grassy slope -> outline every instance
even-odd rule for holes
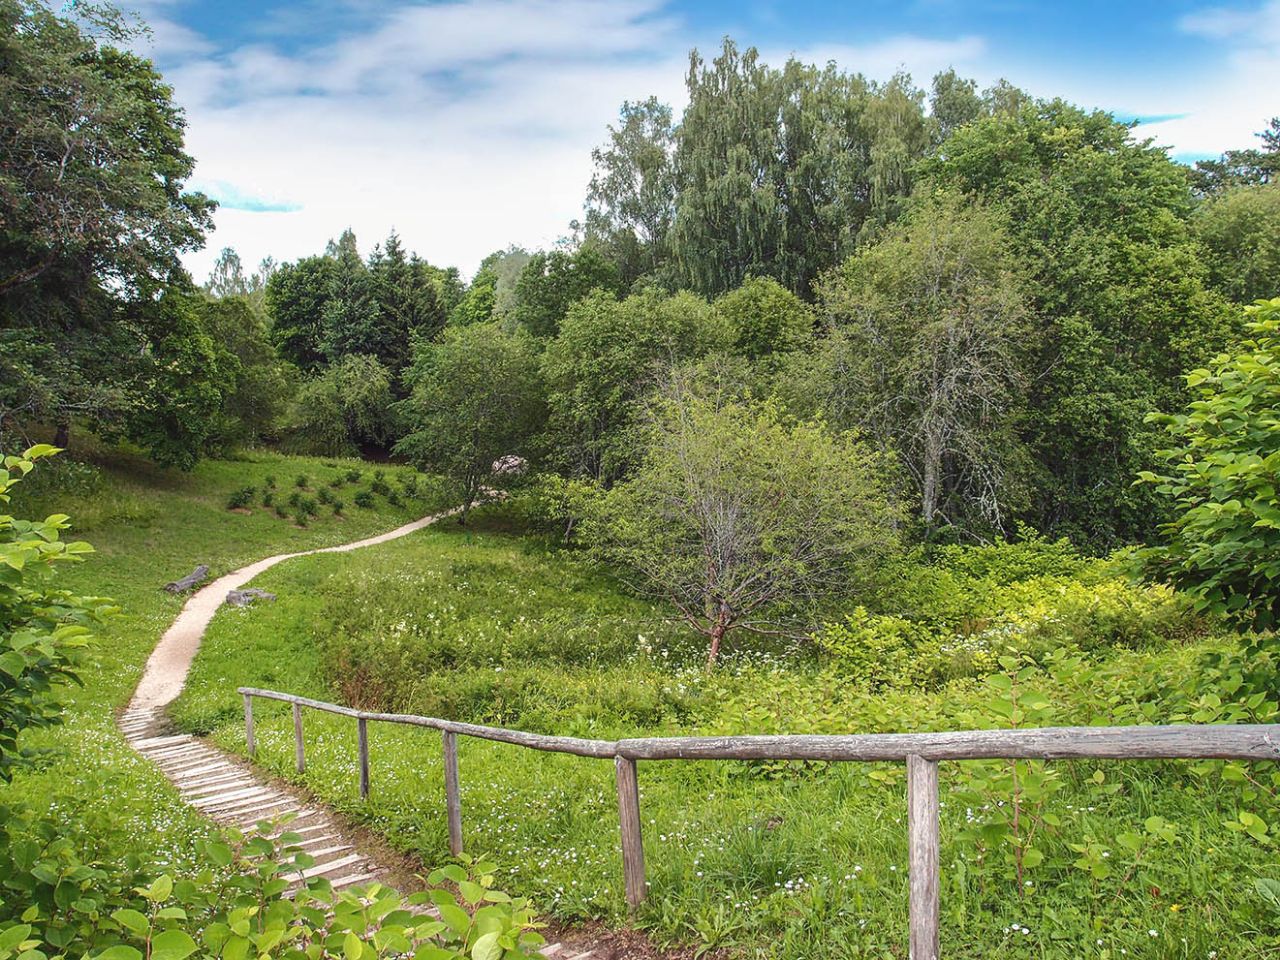
[[[144,461],[114,455],[101,490],[77,499],[16,496],[12,507],[17,516],[57,511],[72,514],[73,536],[91,541],[98,551],[85,564],[63,570],[62,583],[73,590],[114,598],[123,612],[102,629],[84,688],[74,691],[64,727],[33,733],[27,743],[52,751],[40,769],[23,774],[0,794],[48,806],[67,823],[80,821],[100,838],[99,856],[115,861],[133,852],[155,863],[185,863],[192,854],[192,840],[208,831],[205,823],[182,804],[158,772],[131,752],[114,726],[114,712],[126,702],[157,639],[184,602],[160,589],[165,582],[188,573],[198,563],[208,563],[214,576],[271,553],[344,542],[388,529],[434,508],[434,503],[417,501],[396,509],[379,496],[370,510],[351,507],[352,484],[335,491],[347,504],[345,517],[336,517],[326,508],[304,529],[258,506],[248,516],[225,509],[230,491],[251,484],[261,489],[265,476],[275,474],[282,498],[287,497],[299,473],[312,477],[312,487],[353,467],[372,472],[368,464],[257,454],[243,460],[204,462],[192,474],[160,470]]]
[[[734,699],[783,701],[772,711],[738,713],[728,724],[747,731],[788,719],[787,685],[770,694],[769,667],[743,663],[712,682],[701,677],[695,648],[653,620],[655,614],[567,560],[502,532],[464,532],[451,525],[367,553],[316,558],[268,572],[258,582],[282,598],[274,605],[218,615],[178,711],[183,722],[232,749],[244,749],[235,685],[250,683],[354,703],[364,696],[422,712],[596,736],[725,727],[722,712]],[[754,953],[784,957],[901,956],[906,898],[903,785],[899,767],[848,764],[775,776],[734,763],[652,763],[640,771],[652,898],[638,921],[665,936],[739,945]],[[1275,945],[1236,911],[1255,877],[1277,875],[1271,850],[1226,829],[1238,793],[1213,778],[1198,780],[1176,764],[1107,764],[1105,786],[1092,784],[1090,764],[1057,764],[1065,785],[1051,804],[1064,820],[1057,846],[1063,865],[1037,872],[1021,898],[1010,879],[977,871],[971,846],[952,840],[967,816],[961,801],[944,802],[944,950],[948,956],[1078,957],[1252,957]],[[461,744],[464,826],[471,850],[494,853],[511,873],[506,883],[565,917],[623,918],[612,771],[607,763],[467,740]],[[348,720],[307,715],[308,787],[431,863],[446,857],[439,742],[427,731],[374,725],[371,729],[373,796],[366,804],[357,798],[354,728]],[[902,727],[904,714],[933,729],[969,725],[953,700],[926,694],[867,699],[853,725]],[[258,730],[260,763],[292,777],[292,731],[286,712],[264,704]],[[373,656],[395,659],[402,685],[372,690],[358,679],[359,666],[327,671],[322,659],[371,643]],[[1131,871],[1115,838],[1158,814],[1177,824],[1177,841],[1148,850]],[[1120,671],[1183,674],[1195,660],[1195,648],[1117,655]],[[1102,882],[1071,866],[1070,843],[1100,842],[1117,857],[1114,875]],[[799,662],[787,669],[802,691],[812,668]],[[634,653],[643,643],[656,647],[652,656]],[[952,769],[943,789],[958,786]]]

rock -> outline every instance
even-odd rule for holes
[[[241,590],[230,590],[226,597],[226,603],[233,606],[240,607],[247,607],[256,599],[271,601],[276,599],[275,595],[257,588],[249,588]]]

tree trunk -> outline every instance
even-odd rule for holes
[[[68,446],[69,440],[69,420],[59,420],[57,424],[53,444],[56,447],[64,449]]]
[[[730,612],[728,606],[722,600],[719,604],[716,620],[712,627],[710,634],[711,641],[707,663],[707,669],[714,668],[718,656],[722,640],[730,625]]]

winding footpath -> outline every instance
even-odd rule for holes
[[[344,827],[320,805],[259,776],[251,766],[192,735],[173,733],[166,707],[180,695],[206,629],[230,591],[240,589],[264,571],[288,559],[324,553],[345,552],[402,538],[458,511],[452,510],[419,519],[374,537],[341,545],[267,557],[221,577],[194,593],[154,649],[132,699],[119,718],[119,726],[132,748],[159,767],[187,803],[213,822],[245,830],[263,819],[293,814],[289,829],[302,837],[300,847],[316,861],[298,876],[299,881],[317,877],[329,878],[335,890],[375,881],[388,882],[396,871],[348,838]],[[597,954],[578,945],[548,943],[541,952],[558,960],[595,960]]]

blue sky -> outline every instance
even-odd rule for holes
[[[724,34],[760,48],[766,59],[830,60],[880,80],[903,68],[922,84],[948,65],[986,85],[1002,76],[1038,95],[1056,95],[1142,121],[1138,129],[1186,160],[1252,144],[1254,132],[1280,110],[1280,0],[1032,3],[1019,0],[864,0],[808,2],[769,0],[453,0],[443,1],[315,0],[299,3],[180,0],[142,0],[141,12],[154,29],[146,50],[166,73],[189,117],[188,145],[198,160],[196,184],[224,202],[207,249],[188,258],[194,274],[202,278],[220,246],[235,246],[249,263],[269,254],[285,260],[318,251],[329,237],[352,225],[365,250],[394,227],[410,246],[434,261],[471,271],[487,251],[513,243],[540,247],[555,242],[579,211],[590,170],[589,154],[624,99],[658,95],[679,108],[688,49],[712,50]]]

